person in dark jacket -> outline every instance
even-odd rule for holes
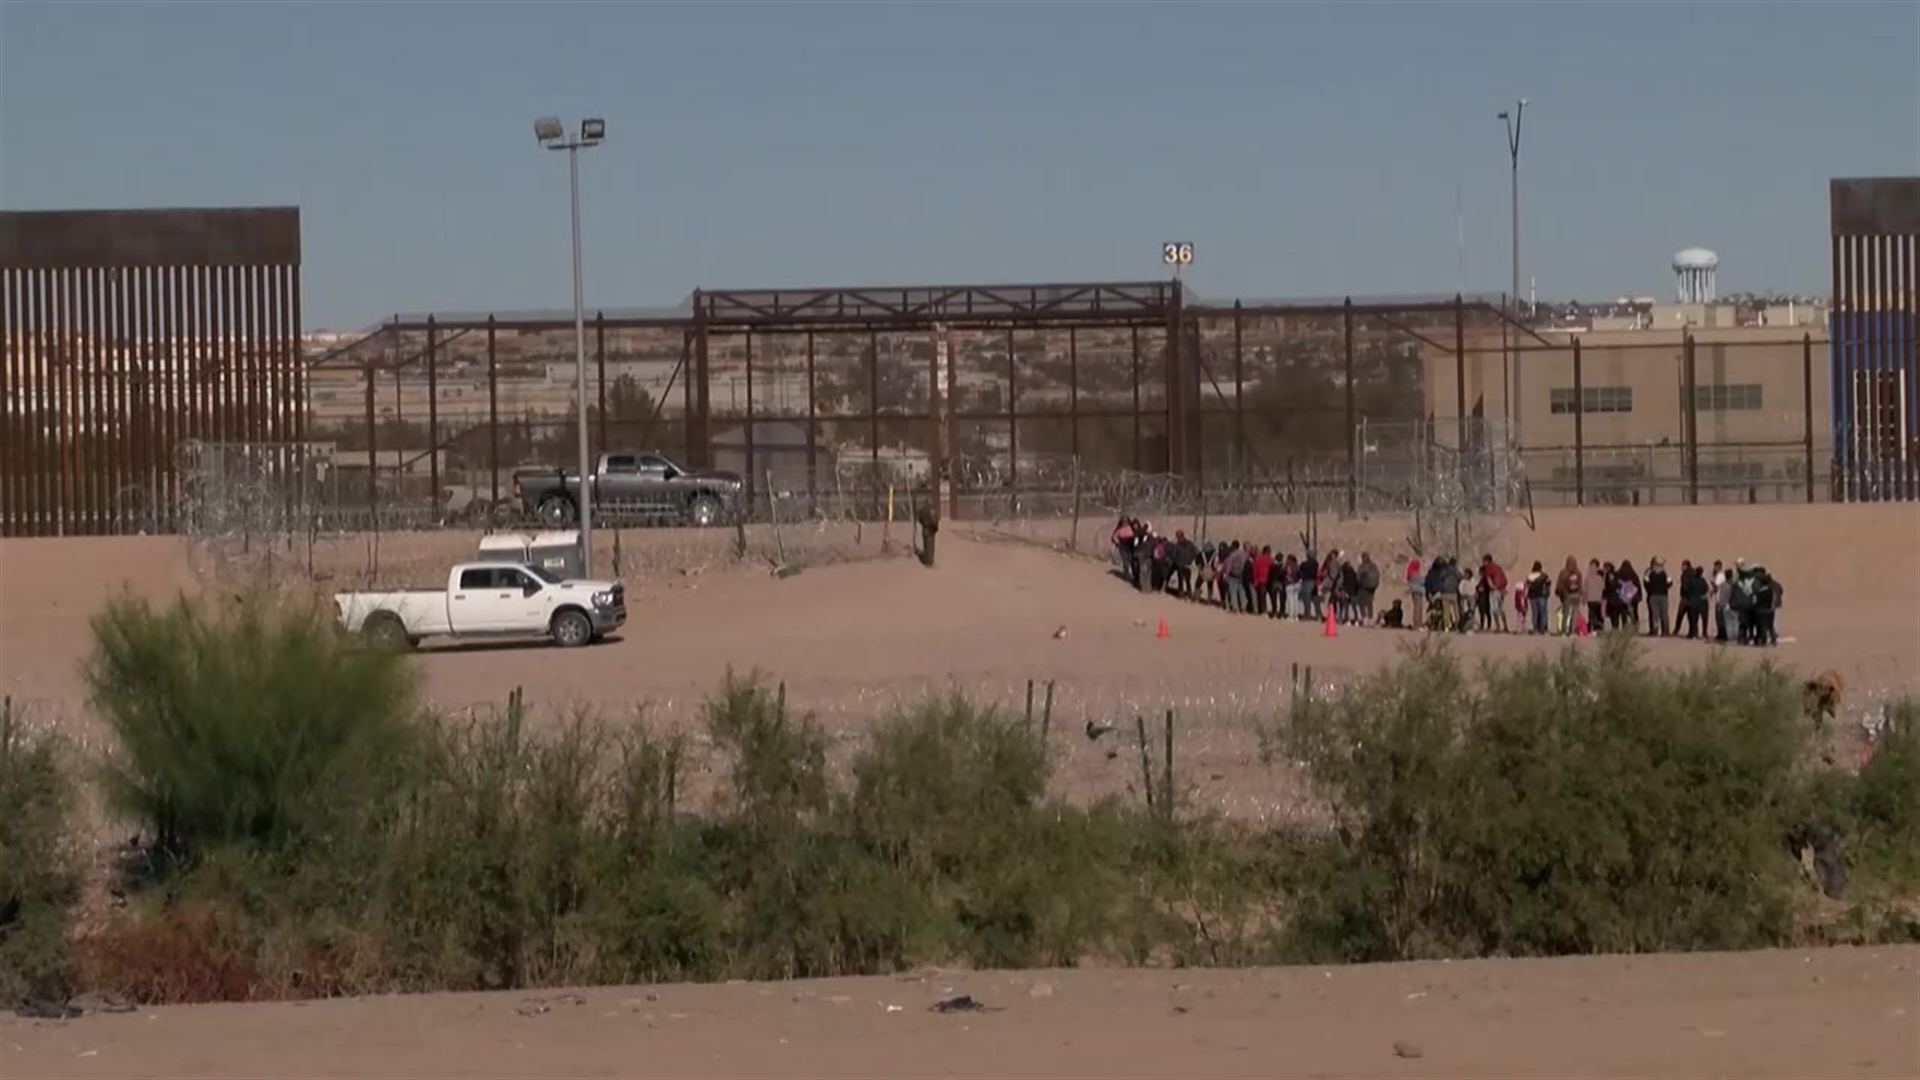
[[[1752,570],[1753,594],[1750,618],[1752,626],[1749,644],[1757,646],[1776,646],[1778,639],[1774,627],[1778,596],[1774,581],[1763,566],[1756,565]]]
[[[1459,592],[1461,576],[1452,556],[1444,556],[1435,560],[1435,570],[1429,581],[1429,596],[1438,596],[1442,615],[1442,628],[1449,632],[1461,629],[1463,615],[1461,609]]]
[[[1481,629],[1505,631],[1509,629],[1506,613],[1507,593],[1509,581],[1505,571],[1494,559],[1491,554],[1483,554],[1476,590]]]
[[[1172,561],[1172,591],[1186,599],[1192,599],[1193,594],[1192,572],[1198,553],[1195,543],[1181,530],[1176,530],[1174,543],[1170,552]]]
[[[1664,637],[1671,635],[1668,605],[1672,584],[1662,559],[1656,555],[1651,561],[1643,581],[1648,608],[1648,633],[1653,636]]]
[[[1679,580],[1679,610],[1681,621],[1685,626],[1688,640],[1698,640],[1709,631],[1707,615],[1711,589],[1703,568],[1694,566],[1690,560],[1683,560]]]
[[[1617,585],[1624,608],[1621,626],[1630,628],[1637,634],[1640,629],[1640,612],[1644,596],[1644,587],[1642,579],[1630,560],[1623,560],[1617,572]]]
[[[1535,561],[1525,581],[1525,597],[1527,605],[1527,620],[1529,633],[1544,635],[1549,634],[1548,604],[1555,585],[1544,569],[1541,561]]]
[[[1299,590],[1304,619],[1317,620],[1320,616],[1317,588],[1319,569],[1319,561],[1315,552],[1309,548],[1299,566]]]
[[[1392,600],[1388,609],[1380,613],[1378,617],[1378,625],[1383,628],[1398,629],[1406,628],[1405,613],[1401,599]]]
[[[1284,558],[1276,556],[1270,565],[1266,581],[1267,601],[1267,614],[1271,619],[1284,619],[1287,595],[1286,562]]]
[[[1380,567],[1371,560],[1370,553],[1363,551],[1357,572],[1359,589],[1358,596],[1359,616],[1363,623],[1371,623],[1374,619],[1374,607],[1376,595],[1381,583]]]

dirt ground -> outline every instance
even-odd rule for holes
[[[779,543],[805,571],[782,580],[763,563],[729,566],[730,530],[639,530],[622,533],[622,562],[634,619],[617,638],[581,651],[522,645],[431,645],[415,658],[427,696],[447,708],[499,703],[516,687],[551,714],[588,704],[620,720],[643,706],[656,723],[687,724],[730,667],[786,682],[792,703],[816,712],[831,733],[851,745],[887,708],[951,686],[1023,709],[1027,680],[1055,684],[1052,743],[1062,787],[1075,796],[1124,792],[1133,773],[1125,756],[1082,735],[1088,720],[1126,723],[1175,709],[1182,782],[1203,805],[1262,820],[1303,812],[1296,782],[1258,761],[1254,723],[1273,717],[1289,694],[1294,664],[1325,684],[1380,665],[1416,635],[1349,628],[1330,641],[1319,626],[1252,619],[1127,589],[1094,556],[1063,554],[1067,523],[1052,520],[978,527],[957,523],[940,534],[938,568],[929,571],[898,552],[883,556],[881,528],[828,525],[791,527]],[[1839,670],[1855,707],[1891,690],[1913,689],[1920,652],[1920,513],[1909,506],[1883,505],[1558,510],[1542,512],[1536,531],[1513,521],[1487,544],[1510,567],[1577,557],[1694,559],[1763,562],[1786,584],[1782,647],[1766,656],[1807,672]],[[240,571],[175,537],[0,541],[0,687],[86,748],[98,747],[102,731],[86,716],[78,667],[87,652],[87,619],[122,587],[150,598],[232,584]],[[325,591],[363,581],[376,560],[386,584],[443,582],[446,567],[475,551],[475,535],[443,532],[341,540],[278,552],[278,567],[305,575],[309,557]],[[1318,523],[1321,546],[1404,557],[1413,523],[1389,518],[1341,522],[1325,516]],[[1209,535],[1296,547],[1303,520],[1277,517],[1207,521]],[[1563,641],[1478,634],[1455,643],[1466,657],[1516,657],[1564,648]],[[1674,640],[1647,643],[1654,663],[1693,663],[1715,649]],[[1108,523],[1083,521],[1079,550],[1094,551]],[[756,534],[750,547],[764,554],[776,545]],[[613,542],[602,534],[603,573]],[[1732,649],[1743,663],[1757,652]]]
[[[1219,971],[932,972],[904,978],[584,990],[576,993],[438,995],[282,1004],[174,1007],[59,1021],[0,1018],[0,1070],[10,1077],[536,1076],[1399,1077],[1914,1077],[1920,1072],[1920,947]],[[937,1014],[932,1003],[969,994],[994,1012]]]
[[[0,1018],[0,1074],[27,1075],[853,1075],[1920,1076],[1920,949],[1410,965],[1326,970],[939,974],[923,979],[584,991],[576,997],[460,996],[150,1010],[63,1023]],[[1259,819],[1310,813],[1294,776],[1259,761],[1252,725],[1280,708],[1297,664],[1327,683],[1380,665],[1415,635],[1351,628],[1328,640],[1319,626],[1254,620],[1124,588],[1096,557],[1063,553],[1064,522],[946,529],[933,571],[883,547],[879,528],[818,525],[751,540],[756,555],[783,548],[805,572],[778,580],[762,564],[728,568],[724,530],[624,533],[621,553],[635,618],[620,636],[592,649],[439,645],[415,657],[426,696],[446,708],[501,702],[515,686],[553,711],[575,704],[682,725],[729,668],[763,671],[849,745],[891,706],[949,686],[1023,707],[1028,679],[1055,684],[1052,747],[1068,795],[1125,792],[1133,768],[1082,733],[1087,721],[1178,714],[1181,781],[1201,804]],[[1899,505],[1553,511],[1486,542],[1511,567],[1575,556],[1763,561],[1787,586],[1782,646],[1767,657],[1809,673],[1832,668],[1846,677],[1852,710],[1887,692],[1915,689],[1920,647],[1920,513]],[[81,674],[91,615],[122,589],[151,598],[232,586],[242,571],[177,538],[0,541],[0,689],[90,753],[101,749],[102,727],[86,714]],[[326,591],[376,577],[390,584],[431,581],[474,550],[474,535],[432,534],[338,541],[278,553],[279,569],[319,573]],[[1404,556],[1411,522],[1321,520],[1320,545]],[[1211,520],[1209,534],[1294,547],[1301,520]],[[1455,643],[1467,657],[1516,657],[1566,647],[1564,642],[1479,634]],[[1678,640],[1646,643],[1653,663],[1690,663],[1716,650]],[[926,1005],[950,993],[970,993],[1004,1012],[930,1015]],[[1107,523],[1084,522],[1079,550],[1095,550]]]

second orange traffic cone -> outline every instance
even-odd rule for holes
[[[1328,605],[1326,612],[1323,636],[1327,638],[1336,638],[1338,634],[1334,608]]]
[[[1169,629],[1166,619],[1163,617],[1159,619],[1156,636],[1159,639],[1165,639],[1169,637]]]

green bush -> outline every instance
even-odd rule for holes
[[[1119,857],[1127,850],[1106,816],[1046,803],[1049,764],[1030,732],[993,709],[980,709],[958,694],[929,700],[885,720],[856,759],[844,813],[862,850],[905,880],[925,901],[922,947],[982,966],[1047,966],[1075,964],[1105,940]]]
[[[348,993],[886,973],[926,962],[982,967],[1071,965],[1090,959],[1175,965],[1741,947],[1791,942],[1810,890],[1795,878],[1793,837],[1818,828],[1843,833],[1876,882],[1915,882],[1920,726],[1906,705],[1861,777],[1809,770],[1796,686],[1777,670],[1714,661],[1687,673],[1647,668],[1627,643],[1469,673],[1443,647],[1425,646],[1329,699],[1301,701],[1267,748],[1303,762],[1331,809],[1332,827],[1273,834],[1192,812],[1166,768],[1154,809],[1114,800],[1077,808],[1049,794],[1049,760],[1024,726],[956,695],[929,699],[886,717],[837,773],[821,725],[760,679],[729,676],[701,712],[720,790],[698,814],[680,807],[688,743],[580,713],[535,727],[517,691],[501,710],[448,718],[419,712],[399,658],[354,647],[315,612],[261,595],[214,615],[184,602],[160,613],[124,600],[101,617],[89,679],[125,747],[108,792],[188,862],[87,942],[85,971],[143,1000],[204,1000]],[[51,759],[9,752],[0,809],[41,808],[0,820],[0,886],[16,862],[55,867],[61,790]],[[57,873],[33,890],[47,910],[72,900]]]
[[[1920,886],[1920,700],[1904,698],[1888,704],[1885,724],[1873,754],[1853,785],[1850,837],[1855,858],[1885,880],[1908,890]]]
[[[10,698],[0,701],[0,1003],[12,1003],[28,997],[65,1001],[68,992],[70,919],[80,896],[81,878],[71,849],[74,791],[53,739],[28,735],[19,712]]]
[[[1627,641],[1609,639],[1598,652],[1567,650],[1559,658],[1486,669],[1471,679],[1444,647],[1424,646],[1330,701],[1305,703],[1294,718],[1288,741],[1333,804],[1337,826],[1332,838],[1306,847],[1319,866],[1296,874],[1300,911],[1295,927],[1295,951],[1363,960],[1494,954],[1518,955],[1750,947],[1785,941],[1793,928],[1792,865],[1782,842],[1794,826],[1796,763],[1804,743],[1795,685],[1780,671],[1713,660],[1689,673],[1649,668]]]
[[[401,658],[353,643],[321,608],[254,589],[230,601],[180,599],[161,611],[131,596],[115,600],[94,621],[95,648],[84,670],[93,706],[115,731],[120,752],[104,771],[104,790],[113,808],[145,824],[157,849],[173,858],[190,858],[226,844],[289,853],[332,836],[374,828],[362,815],[383,813],[413,760],[417,733],[414,683]]]

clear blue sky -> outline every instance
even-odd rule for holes
[[[675,304],[692,288],[1157,278],[1161,240],[1194,241],[1193,287],[1208,298],[1451,293],[1457,285],[1456,192],[1464,192],[1467,291],[1500,291],[1508,280],[1507,157],[1496,112],[1519,95],[1531,97],[1522,149],[1523,264],[1547,297],[1668,292],[1670,253],[1697,244],[1721,253],[1720,288],[1825,291],[1828,178],[1920,172],[1920,3],[1122,4],[1059,3],[60,3],[0,6],[0,206],[15,209],[295,203],[302,208],[309,325],[357,328],[395,311],[517,309],[568,305],[565,164],[537,150],[529,127],[536,114],[605,115],[612,138],[583,159],[589,306]]]

